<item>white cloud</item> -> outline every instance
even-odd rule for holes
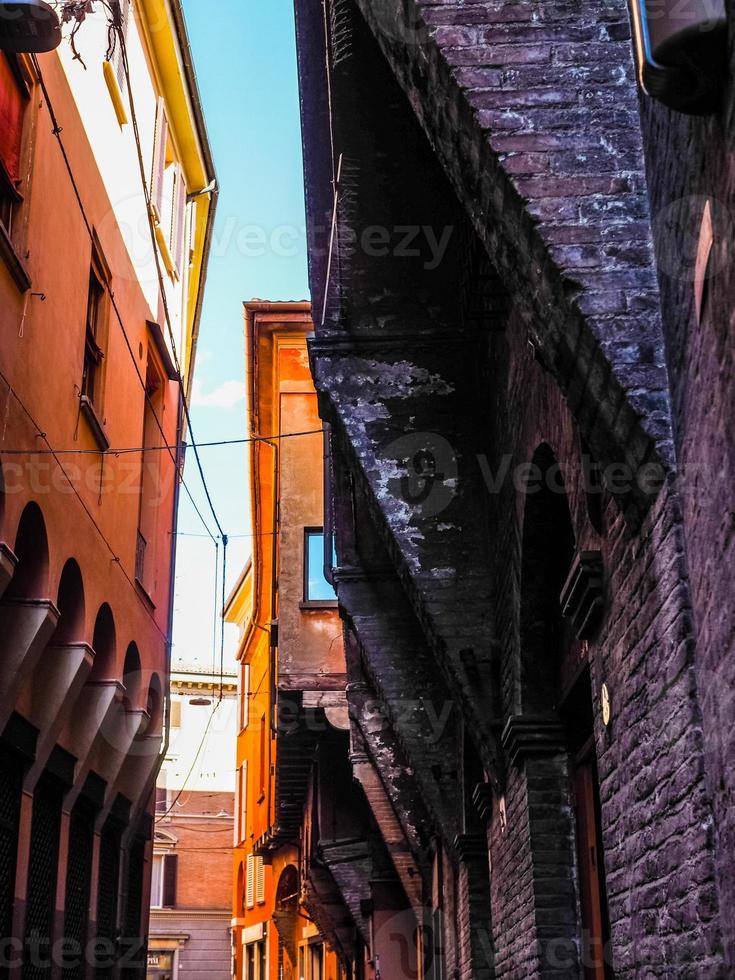
[[[226,409],[232,409],[241,402],[245,400],[245,382],[240,380],[228,380],[206,393],[200,383],[195,382],[193,394],[193,406]]]

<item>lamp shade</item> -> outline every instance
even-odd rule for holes
[[[59,18],[54,9],[44,0],[17,0],[10,2],[0,1],[0,50],[10,53],[44,53],[55,49],[61,43],[61,30]]]
[[[632,0],[634,24],[641,82],[647,93],[670,108],[689,114],[704,114],[714,112],[722,96],[726,67],[727,45],[727,22],[724,0]]]

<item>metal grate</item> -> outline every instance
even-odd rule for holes
[[[144,838],[136,837],[132,844],[128,860],[127,881],[127,890],[125,908],[124,934],[122,940],[122,951],[123,963],[120,976],[127,980],[142,980],[146,971],[145,939],[142,935],[141,923],[143,908],[143,882],[145,867],[145,852],[146,842]]]
[[[64,935],[69,942],[69,948],[74,951],[64,965],[63,980],[82,980],[85,972],[85,963],[84,954],[88,937],[89,900],[90,896],[94,835],[93,826],[94,814],[92,808],[81,800],[74,809],[71,817],[69,833],[69,852],[66,885]],[[75,954],[79,949],[79,957]]]
[[[57,781],[45,775],[39,783],[34,795],[31,830],[30,855],[28,874],[24,944],[23,980],[47,980],[51,975],[51,951],[59,850],[62,791]]]
[[[120,832],[117,826],[108,823],[103,832],[101,842],[98,886],[97,920],[97,937],[100,953],[95,972],[95,980],[107,980],[113,978],[114,966],[118,954],[117,943],[117,919],[120,853]]]
[[[22,783],[22,767],[19,761],[9,753],[0,748],[0,936],[7,937],[11,936],[15,886],[15,879]],[[0,980],[6,980],[9,969],[0,962]]]

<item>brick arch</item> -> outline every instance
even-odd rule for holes
[[[71,558],[66,563],[62,571],[57,596],[57,605],[60,615],[59,621],[52,642],[56,644],[68,644],[81,642],[85,641],[85,592],[82,574],[79,566],[75,559]]]
[[[94,627],[92,645],[95,656],[90,679],[98,681],[103,680],[114,680],[116,676],[116,657],[117,641],[114,617],[109,605],[105,603],[99,608]]]
[[[575,548],[575,538],[563,474],[556,456],[550,446],[544,443],[534,452],[524,508],[521,565],[519,691],[522,713],[537,716],[555,716],[561,646],[565,636],[565,627],[561,612],[560,595],[572,562]]]
[[[354,0],[406,95],[524,323],[542,364],[554,376],[594,453],[604,463],[625,462],[635,471],[649,461],[672,462],[668,379],[662,358],[663,342],[628,13],[625,0],[588,0],[556,5],[534,0],[511,4],[468,4],[415,0],[396,5],[387,30],[383,7],[368,0]],[[635,485],[624,503],[631,517],[647,509],[653,496]],[[580,77],[597,70],[592,99]]]
[[[40,599],[49,598],[49,547],[45,521],[41,509],[35,502],[31,502],[24,509],[19,522],[15,540],[14,551],[18,563],[11,583],[6,592],[7,598]]]

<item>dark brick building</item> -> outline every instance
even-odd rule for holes
[[[331,870],[331,907],[320,921],[332,940],[369,977],[727,977],[735,972],[734,782],[733,507],[732,285],[735,105],[732,78],[713,69],[712,89],[698,116],[674,112],[640,90],[626,0],[324,0],[296,0],[315,337],[309,350],[323,418],[329,423],[336,586],[346,633],[353,785],[340,782],[338,811],[359,814],[366,801],[370,820],[344,820],[350,836]],[[322,781],[323,813],[336,783]]]

